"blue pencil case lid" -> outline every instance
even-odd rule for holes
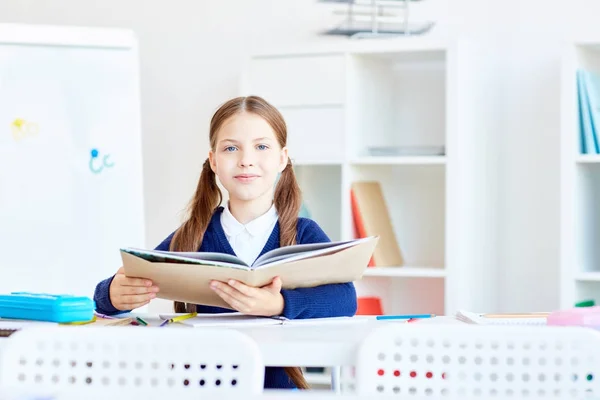
[[[9,294],[0,295],[0,318],[45,321],[61,323],[89,321],[93,319],[95,306],[95,302],[91,299],[87,297],[67,295],[56,295],[40,293],[18,292],[13,292]]]

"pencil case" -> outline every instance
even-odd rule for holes
[[[19,292],[15,292],[8,294],[0,295],[0,318],[45,321],[61,323],[89,321],[93,319],[95,307],[95,302],[91,299],[87,297],[80,297],[69,295],[56,295],[39,293]]]

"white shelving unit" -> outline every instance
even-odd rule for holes
[[[600,155],[581,154],[576,72],[580,68],[600,74],[600,40],[596,43],[589,42],[572,44],[565,52],[562,68],[562,84],[561,169],[561,307],[572,307],[576,302],[591,299],[600,304]]]
[[[495,261],[489,243],[493,227],[487,211],[490,193],[486,186],[485,155],[477,149],[485,144],[483,132],[491,131],[487,110],[481,107],[481,100],[487,97],[492,76],[487,77],[484,71],[491,71],[480,50],[466,44],[432,42],[422,37],[371,41],[342,41],[338,44],[302,49],[265,52],[250,56],[242,73],[242,95],[260,95],[282,111],[288,126],[288,144],[305,202],[312,215],[333,241],[354,238],[350,198],[351,183],[358,180],[377,180],[381,183],[394,230],[405,261],[403,266],[370,268],[356,285],[359,295],[376,295],[382,298],[384,314],[417,313],[453,314],[458,308],[489,310],[493,301],[493,286],[488,276],[494,273]],[[445,146],[445,156],[376,156],[368,149],[382,146]]]
[[[403,267],[376,267],[370,268],[365,272],[364,276],[369,277],[394,277],[429,278],[446,278],[446,272],[444,268],[414,267],[401,266]]]
[[[351,164],[359,166],[360,165],[443,165],[447,162],[445,156],[397,156],[393,157],[385,156],[367,156],[356,158],[351,160]]]

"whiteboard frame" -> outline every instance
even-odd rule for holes
[[[115,28],[100,28],[69,26],[38,25],[2,23],[0,26],[0,43],[5,44],[24,44],[47,45],[93,47],[124,48],[129,48],[133,50],[137,53],[137,38],[133,31],[125,29]]]

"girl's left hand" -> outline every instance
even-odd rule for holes
[[[279,315],[283,312],[284,306],[284,300],[281,291],[282,283],[280,277],[275,277],[270,284],[259,288],[252,287],[235,280],[230,280],[226,283],[218,281],[211,281],[210,286],[218,295],[234,309],[245,314],[260,316],[274,316]]]

